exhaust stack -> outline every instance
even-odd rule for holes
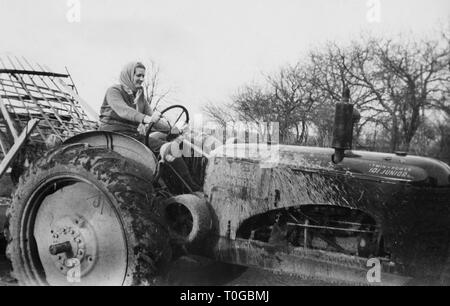
[[[354,123],[359,122],[360,115],[358,111],[352,107],[354,106],[349,102],[350,98],[350,92],[349,88],[345,87],[343,93],[341,102],[336,103],[335,112],[332,147],[336,150],[332,157],[332,161],[337,164],[343,160],[345,156],[345,150],[352,150],[353,127]]]

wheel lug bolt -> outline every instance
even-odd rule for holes
[[[77,218],[72,219],[76,226],[77,225],[79,227],[83,227],[84,225],[85,220],[81,217]]]

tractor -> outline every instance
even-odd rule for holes
[[[7,216],[5,235],[8,243],[6,253],[12,264],[14,277],[23,285],[141,285],[164,284],[164,275],[173,260],[183,254],[194,254],[229,264],[258,268],[341,284],[386,285],[430,284],[448,284],[450,273],[450,167],[441,161],[400,152],[392,154],[352,150],[353,126],[358,117],[347,95],[336,106],[333,146],[329,148],[282,145],[269,141],[250,143],[228,142],[209,151],[185,135],[167,135],[172,139],[167,154],[156,157],[145,143],[118,133],[92,130],[73,135],[29,164],[20,176]],[[178,150],[198,153],[185,158],[193,176],[203,188],[193,193],[164,159],[176,155]],[[189,122],[188,109],[176,104],[162,111],[163,115],[180,110],[185,122]],[[147,136],[154,132],[150,126]]]

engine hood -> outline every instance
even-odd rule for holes
[[[325,148],[285,145],[245,144],[228,144],[215,149],[210,155],[212,159],[219,158],[236,161],[241,160],[257,163],[263,168],[286,167],[296,170],[310,172],[322,172],[330,174],[342,174],[361,177],[363,179],[369,179],[395,181],[434,187],[450,187],[450,166],[439,160],[411,155],[404,155],[362,151],[347,151],[344,160],[338,164],[334,164],[331,159],[334,150],[330,148]]]

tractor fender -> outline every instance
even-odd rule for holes
[[[157,165],[157,159],[151,150],[142,143],[135,139],[129,136],[114,132],[104,131],[91,131],[76,135],[64,141],[63,145],[80,143],[87,144],[93,147],[107,148],[121,155],[125,158],[134,161],[144,169],[152,180],[155,173],[156,173]]]

